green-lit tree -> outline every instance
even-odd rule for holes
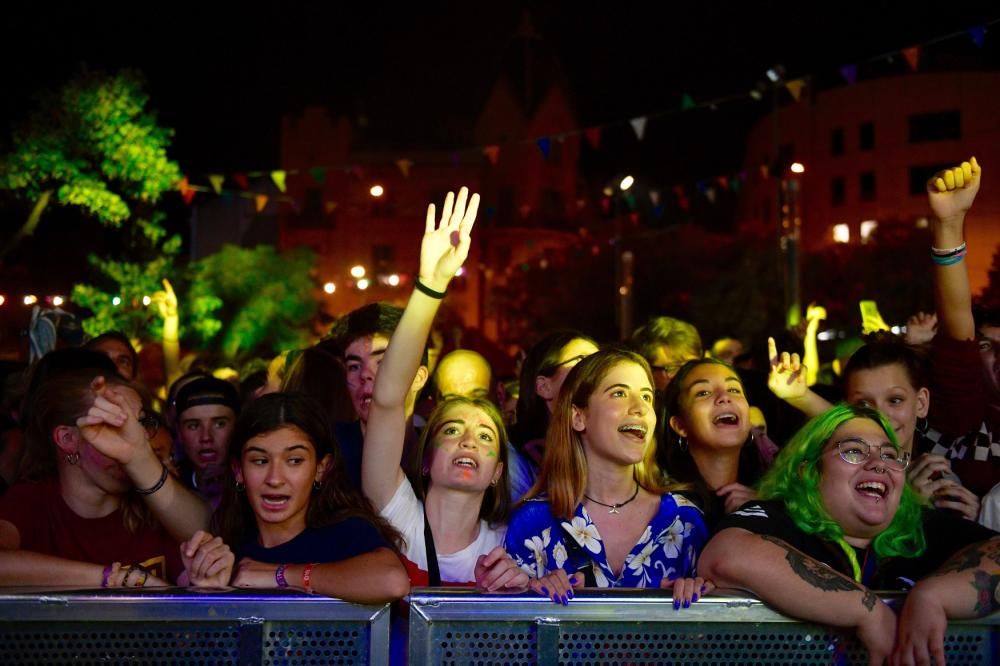
[[[144,92],[141,78],[132,71],[115,74],[86,73],[43,99],[41,105],[13,135],[13,149],[0,159],[0,190],[7,190],[29,202],[30,210],[23,224],[0,249],[0,262],[22,240],[34,232],[48,207],[54,203],[78,208],[104,225],[117,227],[143,219],[151,227],[158,226],[151,216],[151,210],[164,193],[175,188],[181,177],[177,164],[169,159],[166,152],[172,131],[158,125],[154,114],[147,109],[148,97]]]

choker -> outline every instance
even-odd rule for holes
[[[623,502],[614,504],[608,504],[595,500],[584,493],[584,497],[588,500],[594,503],[609,509],[608,514],[620,514],[619,509],[635,500],[639,492],[639,484],[636,483],[635,491],[631,497]]]

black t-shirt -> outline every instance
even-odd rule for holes
[[[956,552],[968,545],[996,537],[998,533],[974,522],[940,510],[925,510],[923,524],[927,548],[921,556],[911,558],[895,556],[877,560],[874,552],[869,549],[854,548],[863,573],[862,583],[875,590],[908,590],[919,580],[936,570]],[[781,500],[755,500],[744,505],[737,511],[724,517],[717,527],[717,531],[732,527],[779,538],[808,556],[827,565],[848,577],[854,577],[849,559],[839,545],[802,531],[794,524]]]
[[[308,528],[291,540],[271,548],[260,545],[255,538],[239,547],[236,559],[248,557],[258,561],[275,564],[285,563],[296,564],[304,564],[312,562],[328,563],[348,559],[381,548],[391,548],[374,525],[361,518],[349,518],[330,526],[319,528]]]

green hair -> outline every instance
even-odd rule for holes
[[[832,519],[824,506],[819,488],[822,470],[820,462],[823,449],[839,427],[852,419],[865,418],[877,423],[894,446],[900,447],[890,424],[882,414],[869,408],[849,405],[842,403],[815,417],[796,433],[775,459],[771,468],[759,483],[759,494],[762,499],[781,499],[790,517],[800,530],[838,544],[844,551],[851,563],[855,579],[860,583],[861,573],[854,549],[845,541],[842,527]],[[924,505],[908,483],[904,483],[899,507],[890,525],[873,540],[873,548],[878,557],[898,556],[912,558],[923,554],[926,549],[926,541],[922,525]]]

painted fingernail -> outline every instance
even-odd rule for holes
[[[690,602],[687,600],[686,599],[683,603],[683,607],[685,608],[689,608],[690,606]]]
[[[675,611],[680,609],[680,602],[679,600],[675,600],[673,606]]]
[[[568,606],[568,600],[566,596],[564,595],[563,594],[562,601],[562,602],[564,606]]]
[[[691,602],[694,603],[698,601],[699,596],[697,593],[692,596]]]
[[[542,587],[541,589],[543,594],[546,596],[550,596],[550,594],[546,587]]]
[[[700,591],[703,595],[706,589],[706,585],[702,584]]]
[[[568,598],[571,599],[574,597],[573,591],[571,589],[568,593]]]

